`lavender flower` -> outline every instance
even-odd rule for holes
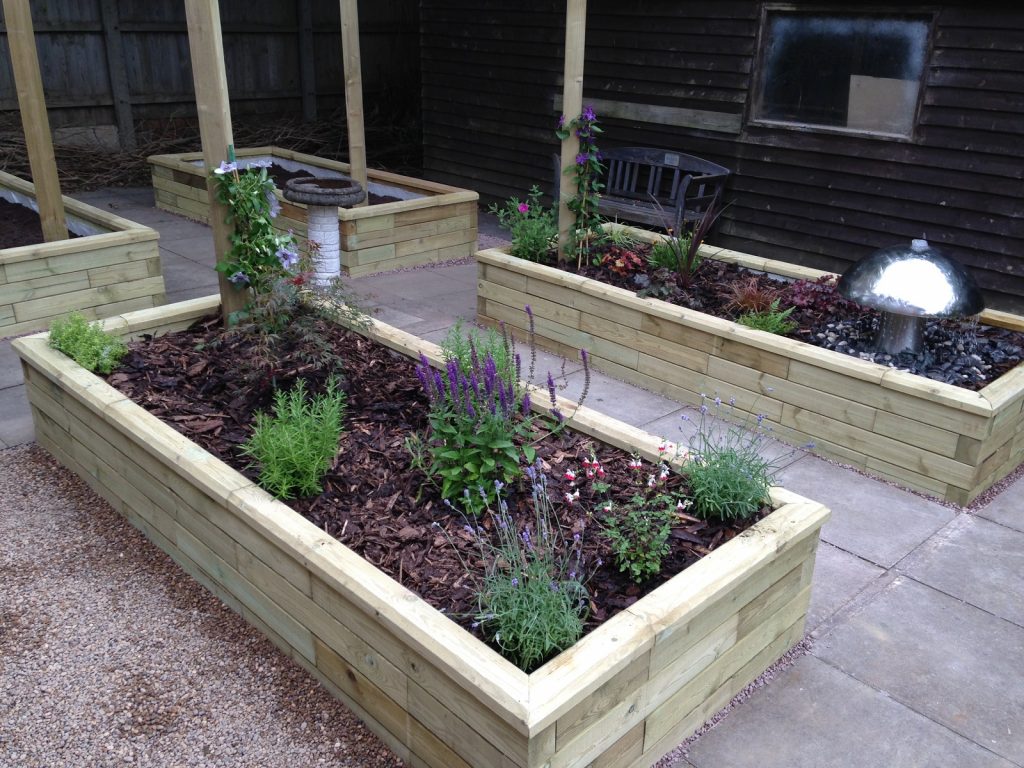
[[[513,577],[511,580],[511,585],[514,587],[518,587],[519,583],[519,581],[517,577]]]
[[[555,407],[557,403],[557,399],[555,382],[553,376],[550,371],[548,371],[547,380],[547,384],[549,396],[552,406]]]
[[[531,411],[531,402],[529,394],[525,393],[522,400],[521,405],[521,411],[524,416],[528,416]]]

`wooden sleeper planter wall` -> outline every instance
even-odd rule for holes
[[[91,319],[161,305],[166,297],[160,266],[157,232],[151,229],[64,196],[63,201],[70,227],[82,237],[0,250],[0,336],[13,335],[48,327],[51,320],[75,309]],[[35,190],[32,183],[0,171],[0,196],[13,202],[35,200]]]
[[[567,356],[587,348],[596,367],[614,376],[689,404],[700,404],[700,393],[735,398],[738,410],[762,414],[782,428],[778,437],[796,442],[814,441],[814,451],[897,483],[965,506],[1024,461],[1024,366],[1017,367],[977,393],[743,326],[655,299],[642,299],[629,291],[509,256],[503,249],[478,252],[478,320],[492,325],[500,322],[524,332],[523,305],[530,304],[536,319],[538,344]],[[787,277],[814,279],[828,273],[704,245],[703,257],[733,262],[751,269]],[[982,322],[1024,331],[1024,318],[986,310]],[[631,232],[650,240],[654,234],[631,228]]]
[[[525,674],[389,577],[95,376],[48,347],[44,334],[14,341],[22,360],[38,441],[190,573],[313,674],[410,765],[440,768],[647,766],[675,746],[802,637],[820,525],[829,517],[826,508],[777,488],[772,490],[774,513],[612,619],[539,670]],[[105,325],[125,336],[176,330],[219,307],[213,297],[114,318]],[[583,408],[574,426],[600,439],[656,457],[656,438]],[[376,322],[368,335],[407,354],[422,351],[437,360],[438,347]]]
[[[476,246],[478,193],[471,191],[382,171],[370,169],[368,175],[371,190],[394,196],[394,189],[411,199],[339,210],[342,273],[353,277],[390,270],[471,256]],[[205,175],[200,163],[201,153],[153,155],[149,158],[157,206],[165,210],[209,223],[209,208]],[[290,168],[312,168],[336,176],[349,173],[350,165],[276,147],[261,147],[237,151],[239,162],[259,158],[273,159]],[[282,210],[274,225],[282,231],[290,230],[305,238],[307,227],[306,205],[285,201],[279,192]]]

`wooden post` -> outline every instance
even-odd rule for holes
[[[192,67],[203,155],[207,176],[227,158],[229,147],[233,142],[218,0],[185,0],[185,5]],[[216,200],[213,180],[208,178],[207,185],[216,258],[218,263],[229,250],[233,227],[226,223],[227,207]],[[248,292],[236,288],[223,273],[218,273],[223,315],[226,323],[231,314],[244,308]]]
[[[341,31],[343,54],[349,157],[352,178],[361,184],[368,193],[367,182],[365,136],[362,91],[357,0],[340,0],[341,22]]]
[[[4,19],[30,166],[44,239],[48,242],[67,239],[68,234],[43,89],[30,10],[28,0],[3,0]]]
[[[122,149],[128,151],[134,150],[136,146],[136,139],[125,60],[118,15],[117,0],[101,0],[100,6],[105,43],[105,50],[120,144]]]
[[[313,16],[311,4],[311,0],[298,0],[297,9],[298,49],[300,72],[300,83],[302,94],[302,103],[303,119],[308,122],[316,121],[317,116],[316,84],[315,61],[315,38],[313,30]]]
[[[582,110],[582,95],[584,64],[586,20],[586,0],[566,0],[566,28],[563,89],[563,113],[567,122],[579,116]],[[577,193],[571,176],[563,173],[560,184],[558,226],[559,230],[558,249],[559,263],[565,258],[565,250],[570,240],[570,235],[575,219],[566,202]],[[579,150],[579,139],[573,134],[561,144],[561,170],[574,163]]]

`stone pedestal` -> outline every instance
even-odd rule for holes
[[[367,193],[358,182],[350,179],[319,179],[312,177],[301,177],[287,181],[283,195],[288,201],[307,204],[308,210],[308,239],[311,245],[315,242],[318,246],[313,252],[313,279],[319,285],[327,285],[340,274],[340,238],[337,207],[349,207],[365,199]]]

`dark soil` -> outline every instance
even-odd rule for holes
[[[44,241],[39,214],[30,208],[16,203],[12,203],[4,199],[0,199],[0,220],[3,224],[0,228],[0,249],[12,248],[43,243]],[[69,232],[69,238],[77,238],[74,233]]]
[[[462,516],[447,508],[429,479],[412,465],[405,439],[426,429],[427,404],[411,361],[351,331],[318,321],[319,327],[341,358],[348,406],[338,457],[325,479],[322,495],[288,502],[297,511],[475,634],[473,581],[467,577],[460,558],[472,566],[481,566],[481,554]],[[254,413],[270,408],[274,387],[288,389],[301,376],[312,391],[319,391],[329,372],[305,363],[299,338],[285,339],[279,347],[288,352],[271,363],[261,363],[252,339],[242,334],[224,335],[217,317],[197,322],[190,330],[134,343],[122,367],[108,378],[109,382],[154,414],[253,480],[259,475],[238,448],[249,437]],[[538,429],[536,447],[549,479],[549,495],[568,538],[579,532],[588,569],[594,570],[587,584],[591,601],[587,632],[755,522],[732,526],[705,522],[680,512],[672,537],[672,550],[661,574],[638,587],[617,571],[597,517],[586,514],[597,507],[588,487],[581,488],[581,498],[574,504],[559,502],[569,485],[564,476],[567,469],[578,470],[593,450],[607,473],[615,501],[626,501],[639,480],[627,453],[567,430],[553,437]],[[520,529],[535,522],[526,480],[511,485],[507,501]],[[494,523],[486,516],[472,523],[491,537]],[[671,474],[668,486],[685,492],[683,478]],[[644,479],[653,467],[645,463]]]
[[[297,171],[290,171],[276,164],[271,164],[268,168],[268,172],[279,190],[284,190],[286,182],[294,178],[306,177],[321,178],[315,171],[309,171],[305,170]],[[380,195],[368,191],[368,204],[374,205],[397,201],[401,199],[393,196]]]
[[[925,332],[925,349],[919,354],[904,352],[894,356],[876,351],[875,340],[881,314],[840,297],[830,279],[786,281],[713,260],[704,260],[689,281],[681,281],[674,271],[650,268],[646,263],[646,245],[635,249],[639,257],[635,259],[616,247],[600,246],[597,258],[604,262],[598,266],[587,264],[578,270],[580,274],[671,303],[734,321],[747,310],[764,308],[776,297],[780,308],[794,307],[790,318],[797,326],[787,337],[975,391],[979,390],[1024,361],[1024,334],[997,327],[979,324],[973,319],[928,321]]]

